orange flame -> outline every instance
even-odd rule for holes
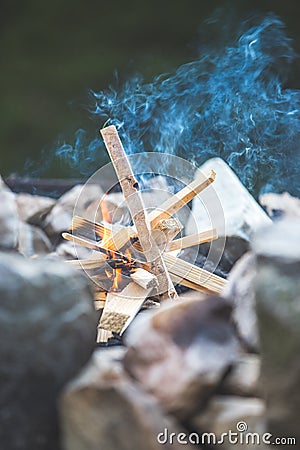
[[[101,200],[100,203],[100,207],[104,224],[109,224],[113,223],[111,221],[110,212],[109,212],[107,203],[106,198],[107,195],[105,194]],[[109,237],[110,233],[106,226],[105,228],[104,226],[104,230],[102,239],[105,240]]]
[[[122,270],[120,269],[114,269],[114,276],[112,288],[113,291],[117,291],[119,290],[119,286],[121,282],[122,278]]]
[[[125,251],[125,255],[130,262],[132,258],[131,255],[131,254],[129,250],[130,249],[126,249]]]

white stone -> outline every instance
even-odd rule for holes
[[[102,189],[97,185],[88,184],[86,185],[77,185],[60,197],[56,204],[47,216],[44,224],[47,234],[52,235],[56,235],[68,230],[71,224],[73,215],[75,214],[80,215],[84,215],[85,211],[94,200],[99,199],[99,203],[103,195]]]
[[[205,162],[199,169],[203,173],[208,173],[212,168],[216,173],[216,180],[198,196],[193,200],[192,213],[186,225],[186,234],[190,234],[214,227],[216,228],[219,236],[239,236],[248,240],[254,232],[263,226],[270,224],[272,221],[243,185],[229,166],[221,158],[214,158]]]

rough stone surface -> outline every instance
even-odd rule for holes
[[[259,381],[261,364],[260,357],[256,355],[247,354],[242,356],[235,364],[230,372],[226,377],[220,388],[220,392],[227,395],[250,396],[257,397],[262,395],[261,389]]]
[[[145,312],[138,317],[129,329],[125,341],[128,347],[128,351],[125,357],[125,366],[129,373],[142,384],[144,388],[158,399],[165,410],[174,413],[179,419],[184,419],[203,407],[212,392],[220,382],[230,366],[237,358],[238,346],[230,320],[231,309],[225,300],[212,296],[202,300],[192,300],[169,304],[169,306],[157,312]]]
[[[281,194],[271,193],[267,193],[260,196],[259,199],[260,204],[264,207],[270,217],[274,219],[281,218],[300,218],[300,199],[292,196],[287,192]]]
[[[49,253],[52,249],[52,245],[49,239],[45,233],[41,229],[37,227],[24,222],[19,222],[18,247],[18,251],[26,257],[31,257],[35,255],[44,255]]]
[[[22,220],[35,225],[41,225],[45,216],[52,208],[56,202],[54,199],[48,197],[36,195],[32,195],[25,193],[21,193],[16,196],[16,201],[19,215]]]
[[[266,449],[270,446],[258,445],[251,445],[251,440],[249,441],[250,445],[240,443],[240,435],[239,431],[243,425],[240,424],[246,424],[247,430],[243,435],[245,443],[246,433],[258,433],[261,437],[266,431],[264,420],[264,415],[265,407],[264,403],[261,399],[253,398],[246,399],[242,397],[234,396],[217,396],[212,399],[204,413],[195,417],[192,423],[193,428],[199,433],[214,433],[219,440],[221,437],[222,433],[227,433],[231,430],[233,433],[237,433],[237,443],[231,443],[226,437],[221,445],[220,443],[220,448],[231,450],[237,449],[241,450],[249,447],[255,449]],[[217,441],[211,436],[210,444],[215,444]]]
[[[124,371],[121,361],[125,350],[121,348],[100,349],[95,352],[91,361],[80,375],[67,387],[60,401],[60,413],[62,428],[64,450],[97,450],[101,449],[110,450],[131,450],[135,449],[152,450],[158,450],[162,448],[157,439],[158,434],[163,432],[164,428],[168,428],[169,432],[179,432],[175,423],[165,417],[162,413],[155,399],[142,391],[140,387],[133,382]],[[163,448],[179,450],[180,446],[175,443],[171,445],[167,444]],[[190,445],[185,447],[191,449]]]
[[[0,176],[0,248],[7,249],[14,249],[17,245],[18,235],[19,219],[15,196],[5,184]]]
[[[217,174],[215,182],[202,192],[199,197],[193,200],[192,213],[186,227],[186,234],[190,234],[195,233],[197,229],[200,231],[211,228],[213,226],[217,228],[218,236],[238,236],[244,239],[249,240],[253,233],[261,227],[270,224],[271,220],[239,180],[227,164],[221,158],[214,158],[209,160],[200,167],[201,172],[207,173],[212,168]]]
[[[299,419],[300,403],[300,280],[300,220],[284,220],[258,233],[255,237],[253,246],[257,257],[256,295],[260,344],[262,359],[262,384],[267,406],[267,415],[270,432],[279,436],[295,436],[300,443]]]
[[[258,349],[259,341],[257,327],[257,322],[255,302],[255,294],[254,281],[256,272],[255,263],[255,258],[252,252],[248,252],[234,266],[228,278],[228,283],[222,293],[223,296],[233,303],[233,318],[238,330],[239,335],[248,349],[253,351]]]
[[[91,355],[94,344],[96,324],[96,318],[90,289],[82,276],[64,264],[43,260],[35,261],[26,259],[17,255],[9,255],[2,253],[0,259],[0,355],[1,362],[0,373],[1,384],[0,393],[0,442],[5,445],[5,450],[59,450],[56,407],[55,403],[59,392],[66,382],[75,375]]]
[[[103,193],[99,186],[90,184],[85,186],[77,185],[62,196],[60,198],[47,216],[44,225],[46,231],[50,236],[57,235],[64,231],[68,230],[71,224],[73,214],[84,215],[84,213],[91,203],[95,200],[101,200]]]

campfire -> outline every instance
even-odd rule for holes
[[[69,263],[85,270],[98,285],[94,299],[103,310],[98,327],[98,342],[106,341],[115,333],[122,335],[147,299],[152,297],[157,301],[168,299],[174,300],[178,298],[174,284],[179,284],[203,293],[218,294],[223,290],[226,280],[178,257],[179,250],[214,240],[218,237],[215,229],[206,230],[196,234],[175,239],[182,229],[182,225],[177,218],[171,217],[201,192],[215,181],[216,173],[212,170],[207,174],[196,179],[164,202],[159,207],[147,214],[139,186],[116,129],[113,125],[100,130],[114,167],[133,222],[133,226],[124,226],[111,224],[104,197],[100,204],[104,221],[100,224],[78,216],[73,217],[70,233],[63,233],[64,238],[94,251],[92,259],[68,261]]]

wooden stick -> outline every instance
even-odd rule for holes
[[[133,221],[145,256],[151,267],[151,271],[157,276],[159,293],[168,293],[169,298],[175,298],[177,295],[163,259],[159,249],[156,244],[151,234],[151,230],[148,228],[145,209],[137,181],[133,173],[120,139],[117,130],[114,126],[110,126],[101,130],[101,133],[113,164],[118,178]]]
[[[163,257],[172,278],[174,278],[173,275],[178,277],[183,281],[174,280],[178,283],[191,287],[191,282],[198,286],[198,289],[194,286],[193,289],[199,290],[203,291],[203,289],[215,293],[221,293],[227,282],[227,280],[189,263],[168,253],[164,253]],[[93,249],[99,251],[99,246],[89,242],[88,240],[64,233],[63,232],[64,237]],[[143,268],[151,270],[148,264],[142,264]]]
[[[62,232],[62,237],[67,240],[78,244],[96,251],[101,252],[102,248],[99,248],[99,244],[95,241],[89,239],[76,236],[69,233],[64,232],[63,234]]]
[[[99,253],[99,258],[95,259],[79,260],[66,260],[65,263],[74,266],[75,268],[80,269],[88,270],[97,269],[106,266],[107,262],[107,261],[104,255],[100,254]]]
[[[167,251],[173,251],[198,245],[208,242],[209,242],[218,238],[217,234],[216,229],[210,229],[212,230],[208,230],[195,234],[191,235],[178,239],[175,240],[169,243],[167,247]]]
[[[153,211],[149,213],[149,219],[152,229],[156,225],[159,220],[166,219],[173,215],[189,202],[197,195],[210,185],[216,178],[216,174],[212,169],[207,176],[203,180],[203,177],[196,179],[181,190],[177,193],[168,199],[158,208]]]
[[[109,254],[108,252],[107,254],[108,250],[102,247],[102,244],[94,241],[90,239],[76,236],[69,233],[62,233],[62,237],[67,240],[73,242],[101,253],[105,256],[110,256],[117,259],[119,258],[122,259],[122,258],[126,260],[127,258],[126,256],[119,252],[114,250],[109,250]]]
[[[189,202],[197,195],[211,184],[215,180],[216,174],[212,169],[203,181],[203,178],[196,179],[174,195],[168,199],[158,208],[151,212],[148,217],[152,230],[160,220],[169,218]],[[111,248],[116,250],[126,245],[129,239],[129,235],[127,238],[123,233],[123,236],[119,236],[120,232],[115,233],[104,242],[101,244],[106,248]],[[132,237],[135,231],[133,226],[130,235]],[[118,247],[117,249],[115,244],[116,242]]]
[[[206,294],[210,294],[212,293],[211,290],[207,289],[203,286],[200,285],[196,283],[194,283],[186,279],[180,277],[171,273],[170,275],[172,279],[172,281],[176,284],[182,285],[189,288],[202,293]]]
[[[138,268],[130,275],[131,279],[140,286],[145,289],[155,288],[158,284],[156,276],[142,268]]]
[[[220,277],[196,266],[181,259],[176,257],[169,253],[165,253],[163,256],[166,263],[168,269],[170,273],[175,275],[190,282],[196,283],[197,285],[201,286],[206,289],[212,293],[218,294],[222,292],[228,281]]]
[[[108,236],[117,231],[116,225],[111,226],[108,224],[101,224],[79,216],[74,216],[70,230],[78,237],[94,240],[96,238],[102,239],[104,235]],[[159,221],[153,231],[153,236],[156,241],[157,245],[161,248],[160,242],[162,233],[164,234],[163,245],[165,247],[167,243],[171,241],[181,230],[183,227],[179,220],[174,218],[170,218]],[[134,237],[132,227],[123,227],[119,225],[119,228],[126,228],[126,239],[130,236]],[[134,245],[137,250],[142,251],[142,248],[138,240]],[[119,247],[118,242],[115,241],[113,246],[115,250]],[[102,242],[100,242],[101,247],[105,248]],[[118,236],[122,239],[122,235]]]
[[[133,282],[127,285],[120,293],[107,293],[106,303],[98,326],[103,329],[121,334],[124,332],[138,312],[151,291],[153,288],[145,289]]]
[[[104,235],[107,238],[101,242],[101,247],[107,249],[116,250],[120,249],[124,246],[124,242],[127,243],[131,237],[135,237],[136,233],[134,231],[133,227],[125,227],[119,224],[112,224],[114,225],[106,224],[102,224],[90,221],[91,220],[78,216],[74,216],[72,223],[71,230],[75,235],[80,235],[80,237],[91,239],[95,239],[95,237],[103,238]]]

